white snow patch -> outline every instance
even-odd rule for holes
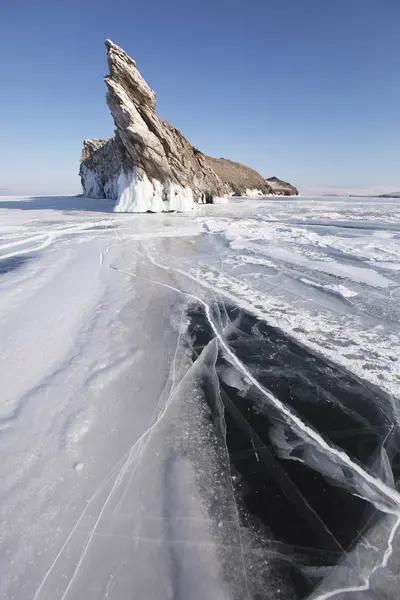
[[[246,196],[249,197],[262,197],[264,196],[263,192],[259,189],[246,189]]]
[[[303,278],[299,279],[304,283],[313,287],[333,294],[340,297],[346,298],[346,299],[354,297],[358,295],[358,293],[342,285],[329,284],[325,285]]]

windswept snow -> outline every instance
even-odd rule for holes
[[[397,266],[400,253],[400,206],[398,201],[294,199],[265,199],[258,202],[236,201],[234,215],[232,219],[232,204],[220,209],[219,214],[201,218],[206,231],[215,235],[220,242],[220,257],[199,264],[191,271],[200,281],[230,298],[310,347],[400,398],[400,354],[399,333],[400,311],[400,279]]]
[[[229,464],[210,429],[211,421],[202,404],[197,378],[210,370],[215,343],[193,363],[187,335],[187,306],[195,301],[203,307],[211,323],[210,302],[222,299],[247,310],[309,350],[356,375],[364,386],[375,385],[389,395],[394,428],[400,428],[400,202],[396,200],[275,198],[222,200],[218,205],[202,205],[190,213],[133,215],[114,213],[109,201],[94,202],[81,198],[1,198],[0,203],[0,451],[3,458],[0,465],[0,598],[19,600],[46,600],[150,598],[228,599],[252,597],[254,577],[244,557],[253,543],[239,522]],[[190,190],[163,187],[133,175],[121,180],[118,210],[161,211],[168,202],[168,210],[185,211],[194,206]],[[389,466],[379,477],[353,462],[350,466],[357,475],[357,495],[375,485],[389,507],[385,535],[377,541],[375,529],[366,538],[379,547],[379,565],[386,566],[390,561],[399,523],[397,501]],[[227,345],[218,327],[213,325],[216,339],[237,371],[225,373],[229,385],[246,389],[252,385],[298,426],[299,418],[262,387]],[[301,422],[301,426],[315,445],[304,451],[301,460],[314,463],[326,441]],[[354,583],[343,564],[337,587],[367,590],[375,569]],[[333,457],[326,470],[348,467],[348,456],[328,448]],[[317,598],[332,598],[330,578]]]

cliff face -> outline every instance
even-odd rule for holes
[[[107,100],[115,125],[115,137],[109,140],[85,140],[81,159],[80,174],[84,196],[117,199],[116,211],[135,211],[188,210],[194,206],[194,202],[212,202],[213,198],[230,194],[243,195],[254,193],[264,195],[273,193],[273,188],[262,176],[247,167],[225,159],[215,159],[206,156],[192,146],[178,130],[156,115],[156,95],[140,74],[134,61],[119,47],[107,39],[106,44],[109,72],[105,80],[108,89]]]
[[[117,199],[118,195],[118,181],[121,169],[122,161],[122,153],[115,138],[108,140],[99,139],[93,140],[84,140],[81,160],[80,173],[83,193],[84,197]]]

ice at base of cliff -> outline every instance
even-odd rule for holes
[[[146,175],[140,176],[135,169],[127,173],[121,172],[118,182],[118,200],[114,210],[116,212],[136,212],[140,213],[149,212],[160,212],[171,211],[188,212],[194,209],[196,205],[193,198],[193,194],[191,188],[184,188],[171,182],[164,185],[154,178],[151,182]]]
[[[245,196],[248,197],[262,197],[264,196],[263,192],[259,189],[248,189],[250,188],[246,189],[246,193]]]
[[[109,178],[104,185],[102,183],[97,172],[82,165],[82,180],[83,196],[90,198],[106,198],[111,199],[116,197],[118,192],[118,181],[117,177]]]

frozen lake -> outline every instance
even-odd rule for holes
[[[233,199],[227,204],[201,206],[190,214],[114,214],[107,202],[73,198],[4,198],[0,198],[0,597],[9,600],[136,599],[185,600],[260,598],[291,600],[396,598],[399,583],[400,465],[400,199],[296,198]]]

